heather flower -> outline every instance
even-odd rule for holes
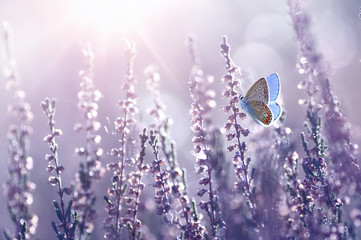
[[[96,198],[93,188],[93,183],[101,178],[105,171],[100,161],[103,151],[99,146],[101,137],[97,133],[101,126],[100,122],[97,119],[98,102],[102,96],[99,90],[97,90],[93,82],[94,76],[94,54],[92,51],[90,44],[85,44],[82,50],[83,55],[86,61],[86,69],[79,72],[82,79],[80,85],[81,89],[78,94],[78,108],[83,114],[84,123],[77,123],[74,127],[76,132],[85,132],[85,139],[84,147],[79,147],[74,150],[79,157],[84,158],[84,161],[80,163],[80,167],[75,177],[75,188],[73,198],[73,209],[78,212],[78,239],[88,239],[94,229],[94,222],[97,215],[97,212],[94,206]]]
[[[145,67],[147,68],[143,71],[147,79],[146,81],[148,90],[149,90],[152,96],[152,98],[154,106],[148,109],[147,110],[148,115],[152,116],[154,119],[154,123],[150,123],[150,127],[155,130],[157,134],[161,134],[165,137],[163,132],[166,131],[165,127],[169,125],[168,122],[173,120],[169,119],[165,114],[166,106],[162,101],[160,97],[159,85],[160,79],[160,75],[156,66],[152,66]]]
[[[153,185],[155,189],[155,195],[157,206],[157,214],[160,215],[164,214],[169,216],[168,212],[172,209],[178,211],[172,219],[169,217],[165,218],[167,223],[177,226],[180,231],[180,235],[176,238],[189,240],[194,239],[203,239],[205,230],[204,226],[201,224],[202,216],[198,215],[195,201],[190,202],[189,197],[182,191],[176,191],[172,190],[172,195],[174,196],[172,205],[171,206],[169,180],[170,176],[169,172],[162,169],[162,165],[165,165],[165,160],[159,157],[160,155],[157,136],[153,130],[151,130],[149,143],[153,150],[154,158],[150,167],[150,170],[154,177],[155,181]]]
[[[160,140],[161,145],[161,149],[163,153],[168,164],[169,170],[171,173],[171,177],[173,184],[181,185],[181,174],[178,173],[181,171],[179,164],[176,158],[175,141],[171,138],[169,130],[173,122],[173,120],[165,114],[166,106],[162,101],[160,95],[159,86],[160,76],[155,66],[148,66],[144,72],[147,78],[147,86],[152,96],[154,106],[147,110],[148,114],[153,117],[154,121],[150,126],[158,136]]]
[[[330,101],[333,97],[328,84],[327,75],[323,68],[321,60],[322,58],[316,51],[312,37],[307,31],[309,19],[302,11],[301,5],[300,1],[289,1],[291,19],[299,42],[300,50],[300,61],[297,65],[299,73],[305,77],[298,87],[305,90],[307,94],[307,99],[299,102],[307,107],[307,112],[305,126],[307,132],[301,134],[302,145],[306,156],[301,159],[301,164],[305,173],[305,179],[299,184],[295,177],[296,173],[291,174],[293,183],[293,195],[297,200],[297,206],[304,229],[303,237],[318,238],[324,238],[333,237],[342,238],[344,234],[344,228],[340,230],[344,226],[341,220],[342,213],[341,210],[342,203],[338,197],[339,191],[339,187],[335,183],[342,172],[337,172],[338,167],[336,163],[336,171],[331,175],[326,163],[330,163],[327,151],[326,141],[323,136],[324,132],[332,142],[330,131],[322,131],[322,123],[328,124],[334,120],[326,119],[323,123],[321,118],[321,114],[325,105],[329,111],[337,112]],[[347,162],[344,162],[346,168],[351,164],[355,167],[355,162],[351,155],[348,155]],[[319,96],[319,89],[322,89],[321,96]],[[345,141],[344,137],[341,141]],[[323,228],[321,232],[320,227]]]
[[[180,198],[182,195],[187,194],[185,185],[184,181],[185,173],[185,168],[181,169],[177,160],[176,155],[176,145],[175,141],[171,137],[169,131],[173,121],[165,112],[166,106],[162,101],[160,97],[160,93],[158,84],[160,80],[160,76],[155,66],[148,66],[145,70],[145,74],[147,78],[147,84],[148,88],[152,95],[154,107],[148,109],[148,114],[153,117],[155,123],[151,123],[150,126],[158,137],[161,147],[161,151],[164,155],[167,164],[166,168],[170,175],[169,175],[171,191],[175,198]]]
[[[119,239],[121,235],[121,228],[128,225],[128,230],[132,232],[132,234],[139,229],[140,224],[135,211],[128,207],[124,209],[124,214],[122,214],[123,204],[134,201],[133,197],[129,197],[125,196],[128,187],[129,185],[131,195],[135,195],[137,199],[141,193],[134,189],[140,190],[141,180],[139,176],[136,176],[136,173],[131,173],[127,177],[125,169],[127,165],[134,166],[135,160],[131,154],[136,150],[136,142],[131,134],[136,124],[134,117],[138,110],[136,102],[136,98],[134,85],[136,81],[133,72],[133,63],[136,52],[134,43],[132,42],[125,41],[125,53],[127,61],[127,65],[126,80],[121,88],[125,91],[125,95],[124,99],[118,101],[117,105],[124,116],[118,117],[114,122],[115,128],[115,132],[120,135],[119,143],[120,147],[111,149],[110,154],[118,159],[118,160],[108,164],[107,169],[113,173],[112,182],[112,187],[108,189],[108,196],[103,197],[107,204],[105,209],[108,215],[104,222],[105,235],[104,237],[108,239]],[[133,207],[137,208],[139,203],[135,201]],[[127,185],[127,179],[132,182]],[[144,163],[142,159],[140,163]]]
[[[75,239],[75,232],[77,224],[77,212],[72,213],[72,208],[73,200],[70,200],[66,206],[65,203],[65,195],[72,195],[72,190],[68,187],[63,187],[62,179],[61,174],[65,169],[59,162],[58,149],[58,145],[56,141],[56,138],[62,135],[61,129],[56,129],[55,126],[55,119],[54,121],[56,106],[56,101],[54,100],[45,99],[41,104],[43,110],[45,115],[48,119],[48,122],[50,130],[50,134],[45,136],[44,140],[49,146],[51,153],[46,155],[45,159],[48,165],[47,170],[51,174],[47,181],[53,186],[58,188],[57,192],[59,196],[60,204],[54,200],[53,203],[57,216],[60,222],[61,223],[56,224],[53,220],[52,225],[53,229],[59,239],[70,240]]]
[[[192,140],[194,147],[193,151],[196,157],[196,172],[202,176],[199,182],[201,187],[198,191],[198,196],[202,197],[203,195],[207,193],[208,197],[207,201],[200,201],[200,208],[207,212],[210,220],[212,235],[215,239],[224,238],[222,231],[218,228],[224,228],[225,224],[221,217],[220,204],[216,183],[213,179],[214,175],[214,171],[218,163],[217,155],[215,152],[215,141],[213,138],[212,130],[211,110],[216,106],[215,97],[215,93],[209,86],[214,80],[212,76],[206,76],[201,69],[199,65],[199,59],[196,52],[193,38],[188,38],[187,42],[193,61],[193,66],[188,84],[192,102],[190,111],[192,127],[191,128],[194,133],[194,136]]]
[[[149,143],[153,150],[153,153],[155,158],[152,162],[150,168],[150,172],[153,174],[155,182],[152,184],[155,189],[155,198],[157,206],[157,215],[161,215],[163,214],[167,215],[171,207],[169,196],[171,189],[168,184],[168,180],[170,176],[168,171],[162,169],[162,167],[165,163],[165,160],[159,157],[159,153],[158,140],[156,137],[155,132],[151,129],[150,135],[150,139]]]
[[[140,135],[140,151],[136,159],[135,168],[137,170],[130,172],[128,179],[128,195],[125,199],[127,208],[126,206],[125,212],[130,220],[127,222],[129,235],[129,239],[140,239],[141,233],[140,229],[141,227],[141,222],[138,218],[140,200],[140,196],[143,189],[144,189],[145,185],[142,181],[143,174],[149,172],[149,166],[144,163],[146,145],[148,138],[146,131],[145,127]]]
[[[220,46],[221,48],[220,52],[225,58],[227,72],[222,79],[227,89],[223,91],[223,98],[228,99],[228,104],[224,107],[224,111],[228,116],[227,122],[224,127],[226,131],[226,138],[229,143],[227,147],[228,152],[236,151],[236,152],[233,158],[233,165],[235,169],[237,180],[235,187],[237,191],[243,194],[247,201],[247,204],[250,210],[252,218],[251,221],[253,221],[255,226],[260,227],[261,223],[257,221],[256,216],[256,194],[255,196],[256,189],[253,181],[256,170],[255,168],[250,169],[251,158],[246,156],[247,147],[245,142],[240,138],[249,136],[250,131],[248,129],[241,127],[240,121],[245,119],[246,115],[244,112],[240,111],[239,96],[237,89],[241,84],[240,79],[246,80],[247,74],[234,65],[231,59],[230,52],[230,47],[225,36],[223,36],[223,41]]]
[[[153,174],[155,182],[153,185],[155,189],[155,198],[157,205],[157,215],[165,215],[164,220],[170,226],[169,231],[172,236],[178,235],[178,239],[203,239],[205,227],[201,225],[201,219],[196,210],[195,201],[191,202],[187,196],[186,181],[186,174],[185,169],[181,169],[176,157],[176,147],[175,142],[170,135],[169,130],[173,120],[165,114],[166,105],[161,101],[159,89],[159,85],[160,76],[155,66],[150,66],[145,69],[145,74],[147,78],[147,86],[152,95],[154,107],[148,109],[148,114],[153,117],[154,122],[149,125],[155,130],[151,130],[149,143],[153,150],[154,157],[150,169]],[[170,227],[175,226],[180,232],[174,233],[175,228]],[[163,153],[164,158],[160,157]]]
[[[305,88],[305,83],[306,79],[312,79],[316,86],[309,86],[309,91],[320,91],[319,102],[323,107],[324,133],[328,141],[330,158],[335,166],[335,170],[338,174],[342,182],[355,182],[360,190],[361,174],[358,161],[356,158],[357,146],[351,142],[351,127],[346,118],[341,114],[340,101],[333,95],[331,87],[330,78],[327,72],[326,65],[321,54],[317,50],[314,39],[310,31],[310,23],[309,16],[303,11],[301,1],[297,0],[289,1],[290,9],[290,14],[293,26],[298,42],[300,59],[297,67],[300,74],[305,76],[304,80],[299,85],[300,88]]]
[[[33,196],[31,192],[35,189],[36,185],[30,180],[30,172],[33,167],[33,160],[29,153],[29,136],[32,132],[32,128],[28,125],[33,119],[33,114],[30,106],[26,99],[26,95],[21,83],[16,60],[14,55],[12,43],[13,43],[12,34],[9,24],[5,21],[3,24],[3,34],[5,42],[6,52],[6,65],[4,71],[5,77],[7,81],[6,85],[6,89],[14,94],[14,103],[8,106],[9,112],[15,117],[18,122],[17,124],[9,126],[7,137],[9,141],[9,157],[8,168],[9,178],[4,185],[4,193],[7,199],[7,207],[12,221],[15,226],[14,234],[4,231],[6,239],[29,239],[35,234],[38,223],[38,216],[30,212],[30,206],[33,202]]]

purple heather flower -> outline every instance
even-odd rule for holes
[[[342,115],[339,100],[333,95],[329,75],[325,66],[325,62],[322,56],[316,48],[314,39],[310,31],[310,23],[309,16],[303,10],[301,1],[293,0],[289,1],[290,9],[290,14],[293,26],[298,42],[300,59],[297,65],[300,74],[305,76],[304,81],[299,84],[299,87],[304,88],[306,79],[311,79],[315,86],[309,86],[307,91],[320,91],[319,102],[325,108],[322,112],[324,116],[324,133],[327,138],[329,146],[330,157],[340,177],[342,182],[352,181],[356,182],[359,190],[361,185],[361,172],[356,155],[357,149],[351,141],[351,127],[346,118]]]
[[[230,142],[227,148],[229,152],[237,151],[236,152],[233,158],[233,164],[238,182],[235,183],[236,190],[241,193],[246,197],[253,221],[258,228],[262,225],[256,218],[256,211],[255,186],[253,181],[253,177],[249,170],[251,159],[247,158],[245,154],[247,150],[246,143],[242,141],[242,137],[247,137],[251,131],[241,126],[240,121],[245,119],[245,113],[240,111],[239,94],[236,88],[240,86],[240,80],[235,76],[238,75],[243,79],[247,79],[247,73],[239,69],[233,62],[230,55],[230,47],[227,41],[227,37],[223,35],[223,41],[220,46],[221,50],[220,51],[225,59],[227,72],[222,79],[227,89],[223,91],[223,97],[229,102],[224,108],[225,113],[229,116],[224,128],[227,132],[226,139]]]
[[[79,74],[80,74],[82,80],[80,84],[81,89],[78,93],[78,109],[83,113],[84,123],[77,123],[73,129],[77,132],[84,131],[86,139],[83,147],[76,148],[75,152],[85,160],[80,164],[80,168],[75,177],[75,188],[73,198],[73,209],[78,212],[78,240],[87,239],[91,234],[94,229],[94,222],[97,215],[97,212],[94,206],[96,198],[93,188],[93,183],[101,178],[105,171],[100,161],[103,150],[98,146],[101,138],[97,133],[101,126],[101,125],[97,119],[97,113],[98,107],[97,103],[100,99],[102,95],[96,88],[93,81],[94,77],[94,54],[92,51],[90,44],[84,44],[82,51],[87,66],[85,70],[81,70]]]
[[[214,180],[215,168],[217,168],[218,161],[218,157],[215,151],[215,145],[211,115],[211,111],[216,105],[214,92],[209,86],[214,80],[213,76],[208,76],[204,74],[199,65],[199,60],[194,43],[194,39],[190,37],[186,41],[192,57],[193,65],[188,83],[190,94],[192,101],[190,112],[192,125],[191,128],[194,133],[192,141],[194,145],[194,151],[196,158],[196,172],[202,176],[199,183],[202,187],[198,191],[204,194],[207,193],[209,200],[200,202],[200,208],[206,211],[210,219],[212,235],[216,240],[224,235],[225,224],[220,213],[220,203],[217,188],[217,184]]]
[[[33,167],[33,160],[29,153],[29,136],[32,132],[32,128],[28,124],[33,120],[33,116],[30,105],[26,100],[26,95],[24,90],[23,90],[13,49],[13,36],[8,22],[3,22],[3,34],[5,42],[6,58],[6,65],[4,69],[4,74],[7,81],[6,86],[7,90],[14,94],[14,104],[8,106],[8,111],[17,119],[18,124],[9,126],[7,137],[9,141],[9,153],[8,170],[9,178],[4,185],[5,190],[4,193],[7,199],[7,207],[13,223],[15,226],[14,234],[4,232],[7,239],[28,239],[36,233],[38,222],[38,216],[30,212],[30,206],[33,202],[33,197],[31,192],[35,189],[36,185],[30,181],[30,172]]]
[[[112,187],[108,189],[108,196],[103,197],[107,201],[107,205],[105,209],[108,215],[104,222],[105,238],[110,239],[119,239],[121,235],[121,230],[123,226],[128,226],[130,236],[133,240],[139,233],[141,223],[137,217],[140,193],[144,186],[141,180],[143,172],[147,171],[147,166],[143,164],[146,138],[145,131],[141,136],[141,150],[139,155],[136,160],[132,155],[137,150],[136,141],[132,136],[136,123],[134,116],[138,111],[136,100],[135,89],[134,85],[136,81],[133,72],[133,63],[136,52],[134,42],[124,41],[125,47],[125,53],[127,61],[127,69],[126,80],[121,87],[125,92],[124,98],[118,101],[117,105],[123,114],[123,116],[117,118],[114,122],[116,132],[120,135],[119,143],[120,147],[111,149],[111,155],[117,157],[118,160],[107,165],[107,169],[113,173],[112,182]],[[126,166],[136,168],[136,171],[132,171],[126,174]]]
[[[170,178],[173,186],[172,189],[185,189],[182,180],[182,171],[179,167],[179,164],[176,158],[175,141],[171,138],[169,130],[172,124],[173,120],[165,114],[166,105],[162,101],[160,95],[159,86],[160,76],[155,66],[148,66],[145,70],[145,74],[147,78],[147,86],[152,95],[154,107],[148,109],[148,114],[153,117],[154,123],[150,123],[150,128],[157,134],[160,141],[161,147],[160,148],[164,155],[168,165],[168,170],[171,174]],[[177,194],[179,190],[178,190],[172,194]]]
[[[188,198],[185,184],[186,180],[186,176],[185,169],[181,169],[176,158],[176,150],[175,141],[170,137],[169,128],[172,123],[172,119],[165,114],[166,105],[161,100],[158,85],[160,77],[155,66],[150,66],[145,69],[145,74],[147,78],[147,85],[152,95],[153,99],[154,107],[148,109],[148,114],[154,118],[154,123],[149,124],[152,129],[149,143],[153,150],[154,159],[151,165],[150,170],[153,174],[155,181],[153,185],[155,189],[155,197],[157,205],[157,215],[165,215],[165,220],[169,225],[169,231],[173,237],[178,235],[178,238],[191,239],[202,239],[204,235],[204,228],[200,223],[200,219]],[[165,158],[160,158],[162,153]],[[172,232],[176,229],[178,233]],[[159,141],[160,146],[157,145]]]
[[[150,132],[150,138],[149,143],[153,150],[153,155],[154,153],[155,158],[152,162],[150,168],[150,172],[153,174],[155,182],[152,184],[155,189],[155,198],[157,206],[157,215],[161,215],[163,214],[167,215],[170,209],[170,203],[169,196],[171,188],[168,184],[168,180],[169,176],[168,172],[162,169],[162,167],[165,163],[164,159],[160,159],[159,154],[158,140],[153,129]]]
[[[127,217],[129,217],[129,221],[127,221],[128,226],[129,238],[132,239],[136,239],[141,233],[141,222],[138,218],[139,211],[140,197],[141,193],[145,186],[142,180],[143,175],[149,171],[149,166],[144,163],[146,145],[148,138],[145,127],[140,135],[140,151],[136,159],[135,167],[135,171],[130,172],[128,176],[128,181],[129,185],[128,190],[128,194],[125,200],[127,206],[125,210]]]
[[[301,0],[290,0],[289,3],[291,20],[296,34],[300,51],[300,59],[297,65],[298,72],[305,77],[299,85],[299,89],[305,89],[307,96],[307,100],[301,100],[300,103],[308,107],[306,117],[307,121],[305,124],[306,132],[301,134],[301,139],[306,156],[302,158],[301,163],[305,174],[305,178],[299,188],[293,187],[298,191],[293,195],[299,199],[297,206],[302,221],[302,225],[306,227],[305,234],[311,236],[311,238],[326,238],[334,236],[338,238],[344,238],[345,234],[344,229],[344,225],[341,221],[342,214],[340,201],[338,197],[341,188],[335,184],[338,180],[344,182],[351,179],[359,185],[359,169],[358,164],[351,150],[353,146],[350,141],[349,134],[346,125],[346,120],[342,116],[335,98],[332,94],[329,81],[328,75],[322,62],[322,56],[318,53],[314,42],[313,37],[309,31],[309,17],[303,12]],[[344,156],[341,157],[335,150],[339,148],[340,144]],[[330,146],[327,147],[323,135],[324,133],[329,141]],[[325,230],[320,231],[321,225]],[[327,167],[328,163],[332,167]],[[322,217],[323,221],[318,221]],[[322,114],[326,109],[326,113]],[[333,227],[336,231],[332,231]],[[332,165],[330,161],[332,158]]]
[[[77,222],[77,212],[72,213],[72,208],[73,200],[70,200],[66,206],[65,204],[64,193],[69,196],[72,192],[71,188],[67,188],[62,185],[62,181],[61,174],[65,169],[59,162],[58,149],[58,145],[56,141],[56,138],[62,135],[62,131],[55,128],[55,119],[54,121],[56,106],[56,101],[54,100],[45,99],[41,104],[44,113],[48,119],[48,124],[50,129],[50,133],[44,140],[49,146],[51,154],[47,154],[45,158],[48,163],[47,171],[52,174],[48,179],[48,181],[52,186],[59,187],[57,192],[59,196],[60,204],[54,200],[53,203],[56,213],[60,223],[56,224],[55,222],[52,222],[52,227],[56,234],[59,239],[70,240],[74,239]]]
[[[162,168],[165,163],[164,159],[160,158],[160,154],[159,149],[157,136],[153,130],[151,130],[149,143],[153,150],[154,158],[150,167],[150,172],[153,174],[155,181],[152,186],[155,188],[155,197],[157,205],[157,215],[166,215],[165,219],[167,223],[176,226],[181,232],[177,239],[185,239],[189,240],[194,239],[203,239],[205,228],[201,224],[201,219],[196,210],[195,202],[190,203],[188,196],[185,193],[184,189],[180,189],[181,185],[177,183],[177,176],[171,178],[171,174]],[[170,218],[174,215],[176,218]],[[168,186],[173,183],[172,187]],[[183,174],[183,178],[185,178],[184,173]]]

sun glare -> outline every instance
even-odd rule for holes
[[[102,33],[106,33],[108,34],[138,27],[144,23],[150,15],[157,14],[162,7],[168,1],[164,0],[78,0],[68,2],[70,11],[72,12],[71,17],[78,22],[86,26]]]

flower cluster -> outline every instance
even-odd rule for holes
[[[104,222],[105,238],[110,239],[119,239],[122,227],[130,222],[129,216],[133,216],[134,213],[128,212],[128,217],[121,217],[122,205],[127,188],[127,178],[125,170],[126,165],[134,165],[135,159],[130,155],[136,147],[136,143],[131,134],[136,122],[133,116],[139,111],[136,105],[136,98],[134,84],[136,80],[133,74],[133,63],[136,52],[134,43],[132,42],[125,41],[125,53],[127,61],[127,71],[126,80],[122,86],[122,88],[125,92],[124,99],[119,100],[117,104],[123,115],[115,120],[115,130],[120,136],[119,142],[120,147],[111,149],[111,155],[117,158],[117,161],[108,164],[107,169],[113,173],[112,182],[112,187],[108,189],[108,196],[104,197],[107,203],[106,210],[108,215]],[[131,150],[129,153],[126,151]]]
[[[240,85],[240,80],[236,76],[238,73],[242,78],[245,74],[241,71],[233,63],[230,56],[230,47],[225,36],[223,36],[223,41],[221,45],[221,53],[225,59],[227,72],[222,79],[227,89],[223,91],[223,98],[227,99],[229,102],[224,108],[225,113],[229,116],[224,128],[227,131],[226,138],[230,143],[227,149],[230,152],[237,150],[233,158],[233,165],[235,169],[236,176],[238,181],[236,182],[235,187],[238,191],[244,195],[248,204],[247,204],[251,212],[251,221],[254,221],[255,225],[261,225],[256,219],[256,198],[255,194],[256,190],[253,181],[255,175],[256,169],[254,168],[250,171],[251,158],[245,155],[247,149],[245,141],[242,141],[241,137],[246,137],[249,135],[250,131],[240,125],[239,121],[246,119],[246,114],[240,111],[239,96],[237,89]]]
[[[148,137],[146,133],[147,129],[145,127],[140,135],[139,134],[140,140],[140,151],[136,159],[135,166],[136,170],[129,173],[128,178],[128,185],[129,183],[128,192],[128,196],[124,198],[126,203],[127,207],[125,211],[128,217],[125,218],[128,226],[129,239],[140,239],[141,233],[140,229],[141,225],[141,221],[138,218],[139,207],[140,201],[140,197],[141,193],[145,186],[145,185],[142,181],[143,174],[148,172],[150,167],[146,164],[144,164],[145,152]]]
[[[175,141],[171,137],[169,131],[173,121],[170,117],[165,114],[166,105],[161,101],[159,87],[158,85],[160,78],[159,74],[155,66],[150,66],[145,69],[145,74],[147,78],[147,84],[148,88],[152,94],[154,107],[148,109],[148,114],[153,117],[155,123],[151,123],[150,126],[153,130],[160,142],[161,146],[161,150],[164,155],[167,165],[167,170],[169,173],[171,192],[174,197],[180,199],[182,195],[186,195],[186,189],[184,181],[185,173],[185,169],[181,169],[177,160],[176,155],[176,148]]]
[[[177,236],[181,239],[203,239],[205,229],[201,222],[201,216],[197,214],[196,206],[194,201],[190,202],[187,192],[186,185],[186,174],[185,169],[180,169],[176,156],[176,149],[175,142],[170,136],[169,130],[173,120],[165,114],[166,105],[161,101],[158,83],[160,79],[160,77],[155,66],[150,66],[145,69],[145,74],[147,78],[147,85],[152,95],[153,99],[154,107],[148,109],[148,114],[153,117],[155,122],[150,125],[154,130],[151,130],[150,139],[149,143],[153,150],[154,158],[152,162],[151,168],[155,181],[153,185],[155,189],[155,197],[157,205],[157,215],[165,215],[164,220],[170,225],[168,236],[174,238]],[[164,158],[160,157],[163,153]],[[158,145],[159,141],[160,147]]]
[[[56,129],[55,126],[55,119],[54,121],[56,106],[56,101],[54,100],[45,99],[41,104],[41,106],[45,115],[48,119],[49,128],[51,133],[44,137],[44,142],[48,143],[51,153],[46,155],[45,159],[48,164],[46,170],[50,173],[56,175],[52,175],[48,178],[48,182],[53,186],[58,186],[58,192],[60,204],[54,200],[53,203],[57,216],[60,222],[59,224],[52,222],[53,228],[59,240],[71,240],[75,239],[75,232],[77,224],[77,212],[72,213],[72,208],[73,200],[69,201],[67,207],[65,204],[64,194],[68,195],[72,195],[72,189],[69,187],[64,187],[62,182],[61,173],[65,170],[64,166],[60,165],[58,157],[58,145],[56,141],[56,137],[63,135],[61,129]]]
[[[165,219],[167,223],[176,225],[181,231],[181,235],[176,239],[184,239],[188,240],[195,239],[203,239],[205,229],[203,225],[200,224],[201,220],[197,213],[195,202],[193,201],[191,206],[189,203],[189,198],[181,191],[177,192],[173,191],[174,184],[172,190],[173,201],[172,208],[174,211],[175,216],[172,218],[169,217]],[[169,172],[162,169],[162,167],[165,163],[165,160],[159,156],[159,149],[157,136],[154,131],[151,131],[149,143],[153,150],[154,157],[150,169],[154,176],[155,182],[153,185],[155,189],[155,195],[157,206],[157,215],[167,214],[171,209],[171,205],[169,194],[171,190],[168,183],[170,176]],[[180,214],[176,214],[178,210]]]
[[[12,221],[15,226],[14,234],[10,234],[9,232],[5,232],[6,239],[28,239],[35,234],[38,223],[38,218],[36,214],[31,213],[29,208],[33,201],[32,191],[37,187],[30,179],[30,172],[33,167],[33,160],[29,153],[29,136],[33,130],[28,124],[33,120],[33,114],[30,105],[26,100],[26,96],[25,92],[22,88],[15,58],[12,47],[12,33],[8,23],[4,21],[3,26],[3,31],[6,48],[6,65],[4,69],[5,77],[7,81],[6,86],[7,90],[14,94],[14,104],[8,105],[8,110],[17,120],[18,124],[9,126],[7,137],[9,141],[9,152],[10,156],[8,164],[8,170],[9,178],[4,186],[7,200],[7,207]]]
[[[155,181],[153,185],[155,189],[155,198],[157,206],[157,215],[168,214],[171,207],[169,197],[170,191],[170,187],[168,184],[168,180],[170,176],[168,171],[162,169],[162,167],[165,163],[165,160],[159,156],[158,140],[153,129],[150,132],[150,139],[149,143],[153,150],[154,158],[155,158],[152,162],[150,169],[150,171],[154,176]]]
[[[97,132],[101,128],[101,124],[97,119],[98,102],[102,95],[96,88],[93,81],[94,77],[94,54],[92,51],[90,44],[84,44],[82,51],[86,65],[86,69],[79,72],[82,79],[80,86],[81,89],[78,94],[78,109],[83,113],[84,123],[77,123],[74,127],[76,132],[85,132],[85,140],[84,147],[80,147],[75,149],[76,154],[85,160],[80,163],[80,168],[75,177],[75,188],[73,198],[73,209],[78,212],[78,240],[87,239],[94,229],[94,223],[97,213],[96,209],[94,207],[96,197],[93,188],[94,181],[98,181],[103,176],[105,169],[103,168],[100,160],[103,152],[102,148],[98,147],[100,143],[101,137]]]
[[[304,151],[307,155],[301,159],[301,164],[305,174],[304,181],[297,180],[297,170],[294,166],[298,161],[298,157],[294,155],[289,158],[289,167],[286,172],[292,183],[291,193],[294,198],[302,225],[298,227],[298,235],[304,238],[308,237],[315,238],[342,238],[345,233],[341,217],[342,201],[338,197],[340,188],[335,184],[339,179],[338,167],[335,168],[336,172],[329,171],[326,162],[330,163],[329,155],[327,153],[326,141],[323,136],[323,132],[327,135],[328,131],[323,131],[322,125],[321,114],[325,105],[332,96],[329,86],[325,88],[325,83],[329,83],[322,66],[321,57],[316,51],[312,37],[307,31],[309,21],[308,16],[303,13],[300,0],[289,1],[291,19],[299,42],[300,52],[300,60],[297,65],[298,71],[304,77],[298,88],[306,90],[307,100],[300,100],[299,103],[307,106],[306,122],[305,123],[306,133],[301,132],[301,139]],[[354,160],[350,159],[345,165],[353,164]],[[321,85],[322,93],[322,98],[318,95]],[[325,123],[330,125],[330,119],[326,119]],[[293,169],[291,175],[289,169]]]
[[[351,133],[350,125],[345,117],[341,114],[340,101],[333,94],[331,89],[330,82],[325,63],[321,54],[317,51],[313,37],[310,31],[310,20],[308,15],[303,12],[301,0],[289,0],[290,10],[290,14],[293,26],[298,42],[300,54],[299,62],[297,66],[299,73],[305,76],[304,81],[298,86],[304,89],[306,79],[311,79],[320,87],[309,85],[309,91],[321,92],[320,97],[320,102],[323,108],[325,135],[329,141],[330,149],[330,157],[340,178],[344,182],[352,181],[357,184],[358,189],[360,189],[361,177],[361,171],[356,158],[357,149],[357,145],[352,144],[350,135]]]
[[[216,183],[212,178],[214,177],[214,169],[218,167],[218,157],[215,152],[215,141],[212,128],[211,111],[216,105],[215,99],[215,92],[208,87],[215,79],[211,76],[206,76],[199,66],[199,59],[196,52],[193,38],[188,38],[187,42],[193,61],[193,67],[191,71],[189,82],[188,82],[190,94],[192,101],[190,112],[192,125],[191,128],[194,133],[192,141],[194,145],[193,151],[196,156],[196,172],[202,176],[199,183],[202,187],[198,191],[198,196],[202,198],[205,194],[209,195],[207,201],[200,201],[200,208],[206,211],[209,217],[212,230],[212,236],[217,240],[221,234],[218,227],[224,227],[224,223],[221,216],[220,209],[220,205]]]
[[[154,123],[151,123],[150,126],[156,133],[165,138],[167,133],[166,133],[168,125],[171,120],[165,115],[166,105],[161,101],[159,88],[160,76],[157,70],[157,66],[148,66],[144,71],[146,78],[147,86],[152,96],[154,106],[148,109],[147,110],[148,115],[152,116],[154,120]]]

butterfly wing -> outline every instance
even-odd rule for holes
[[[267,81],[265,78],[261,78],[253,84],[246,94],[245,97],[246,100],[255,100],[263,102],[266,106],[269,102],[269,90]]]
[[[273,73],[265,78],[262,78],[255,82],[251,88],[248,91],[245,97],[241,101],[241,106],[259,123],[263,125],[269,126],[276,120],[279,118],[282,112],[282,109],[277,102],[275,102],[279,95],[280,91],[280,82],[279,77],[277,73]]]
[[[271,121],[276,121],[280,116],[282,112],[282,109],[277,102],[270,102],[268,106],[269,107],[271,111],[273,116],[273,120]]]
[[[266,77],[266,78],[268,85],[269,89],[270,101],[271,102],[275,101],[278,97],[280,90],[280,82],[279,77],[277,73],[274,73],[270,75]]]
[[[272,111],[271,110],[264,102],[257,100],[245,100],[247,101],[243,104],[248,112],[249,112],[256,121],[262,124],[269,126],[271,123],[273,119]]]

